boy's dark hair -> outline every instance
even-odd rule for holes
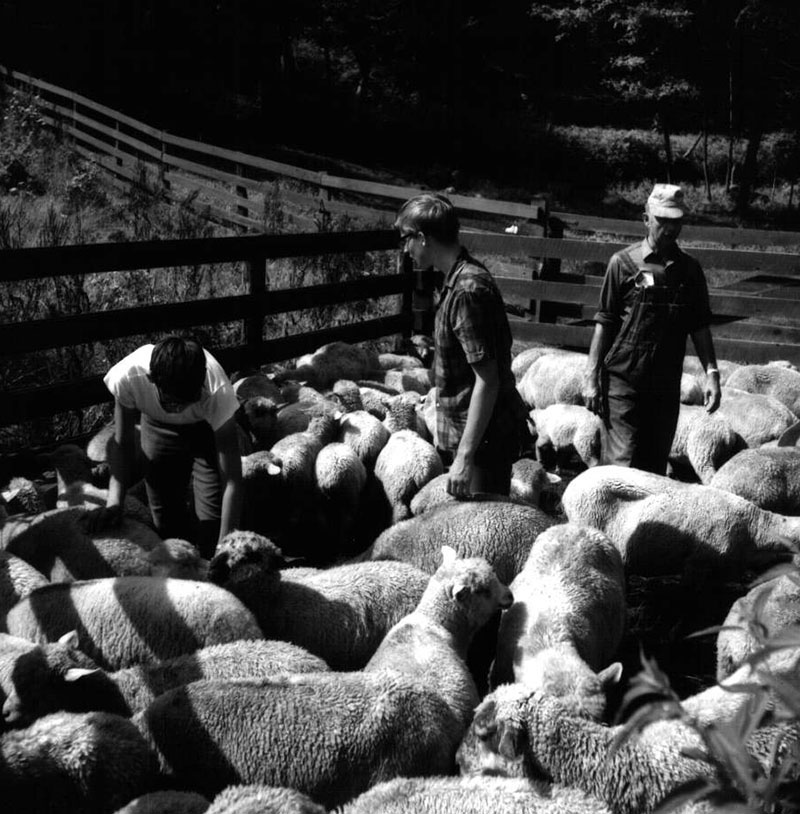
[[[153,348],[150,364],[150,380],[160,389],[171,396],[189,402],[197,400],[204,383],[206,374],[206,363],[204,351],[200,342],[191,337],[168,336],[157,342]]]
[[[424,193],[413,197],[406,201],[401,208],[393,226],[401,232],[405,229],[421,232],[444,244],[454,244],[458,239],[460,224],[454,207],[449,199],[442,195],[434,193]]]

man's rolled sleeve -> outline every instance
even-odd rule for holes
[[[466,360],[469,364],[474,364],[485,359],[495,358],[496,354],[494,348],[492,326],[486,321],[494,311],[480,290],[469,290],[456,293],[453,303],[453,331],[463,349]]]
[[[598,309],[593,318],[596,323],[617,327],[621,324],[621,316],[623,308],[623,297],[621,287],[621,265],[615,255],[610,261],[602,284]]]

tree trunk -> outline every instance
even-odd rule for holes
[[[706,200],[710,203],[712,199],[709,176],[708,151],[708,127],[707,122],[704,122],[703,139],[703,158],[702,162],[705,188],[706,192]]]

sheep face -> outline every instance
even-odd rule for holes
[[[254,532],[244,531],[233,531],[226,535],[220,542],[208,568],[208,578],[210,582],[231,589],[233,585],[238,590],[252,584],[263,589],[265,575],[273,575],[277,578],[277,570],[283,564],[281,550],[265,537]]]

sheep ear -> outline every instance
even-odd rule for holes
[[[602,687],[607,688],[614,686],[620,681],[623,671],[623,665],[619,662],[615,662],[602,670],[597,675]]]
[[[560,483],[562,479],[560,476],[554,473],[547,472],[546,474],[547,480],[549,483],[554,485]]]
[[[456,601],[463,604],[467,600],[470,595],[470,591],[468,586],[462,583],[463,584],[455,584],[452,586],[450,596]]]
[[[267,466],[267,474],[273,476],[280,475],[281,471],[281,462],[270,462]]]
[[[98,674],[101,672],[99,668],[90,669],[84,668],[69,668],[64,675],[64,680],[68,682],[76,682],[84,678],[87,678]]]
[[[442,565],[451,565],[457,558],[457,553],[454,548],[448,545],[443,545],[441,549],[442,555]]]
[[[74,648],[79,648],[79,637],[76,629],[64,634],[58,639],[58,643]]]
[[[498,727],[499,733],[497,749],[498,753],[503,757],[509,760],[517,760],[521,757],[522,747],[522,734],[518,729],[507,722],[499,722]]]

